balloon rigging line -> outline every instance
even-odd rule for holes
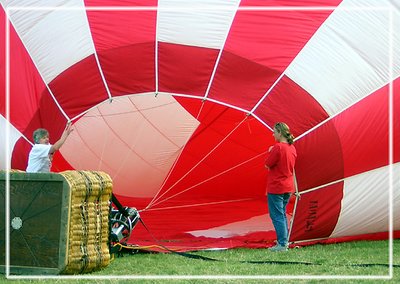
[[[102,160],[102,157],[98,156],[86,142],[82,137],[78,129],[75,129],[74,132],[76,132],[78,136],[81,140],[81,144],[85,146],[86,148],[87,149],[92,153],[94,157],[98,157],[97,158]],[[111,167],[105,163],[104,163],[105,165]],[[61,147],[61,152],[63,151]]]
[[[247,118],[246,116],[233,130],[229,133],[207,154],[195,165],[179,179],[164,192],[163,195],[164,195],[168,192],[193,171],[199,165],[212,153],[234,132]],[[161,195],[158,199],[162,197]]]
[[[211,88],[212,83],[213,83],[216,72],[219,65],[222,54],[224,50],[229,33],[232,27],[233,22],[237,12],[240,5],[240,1],[236,1],[238,2],[235,5],[235,10],[232,6],[232,9],[234,9],[232,14],[231,15],[230,23],[227,27],[226,33],[224,37],[224,41],[219,50],[219,52],[216,60],[214,66],[208,85],[204,96],[203,100],[207,99]]]
[[[272,132],[273,132],[273,128],[270,126],[255,114],[253,113],[250,115],[259,121],[259,122]]]
[[[164,193],[160,196],[158,196],[158,195],[168,180],[178,162],[182,153],[183,153],[183,149],[187,146],[187,143],[185,143],[185,144],[181,150],[178,157],[177,158],[174,162],[172,167],[169,171],[168,176],[164,179],[163,183],[160,187],[156,195],[155,194],[153,198],[151,201],[146,207],[146,208],[152,205],[155,201],[162,197],[165,193]],[[215,120],[216,119],[222,115],[223,112],[224,114],[226,110],[223,110],[216,118],[209,123],[206,125],[208,125],[212,124]],[[198,131],[200,132],[196,132],[196,135],[191,134],[193,135],[190,138],[191,141],[203,131]],[[202,101],[202,106],[204,105],[204,101]]]
[[[288,235],[288,239],[290,239],[291,234],[295,217],[297,209],[298,202],[300,199],[300,195],[299,193],[297,180],[296,175],[296,170],[294,169],[293,175],[294,179],[295,193],[294,192],[295,198],[295,202],[290,221]]]
[[[289,226],[288,235],[288,239],[289,241],[291,236],[293,225],[295,218],[297,210],[297,206],[300,199],[300,195],[297,194],[297,190],[296,188],[295,198],[295,202],[291,216]],[[296,183],[296,178],[295,181]]]
[[[296,193],[300,198],[302,194],[304,194],[309,193],[328,186],[342,182],[343,182],[347,179],[355,176],[359,176],[361,174],[356,174],[354,175],[345,177],[328,183],[314,187],[310,189],[302,191]],[[360,173],[363,174],[375,171],[385,167],[389,167],[394,165],[392,164],[393,165],[387,164],[389,165],[381,166],[383,167],[373,169],[366,172]],[[400,166],[400,163],[398,163],[399,164]]]
[[[288,65],[288,66],[275,81],[269,88],[259,101],[256,104],[249,113],[249,114],[253,114],[254,112],[265,99],[277,84],[282,78],[285,74],[286,70],[290,65]],[[294,58],[292,62],[296,59]]]
[[[312,239],[302,240],[293,241],[290,243],[295,244],[304,243],[317,241],[329,239],[331,237],[322,237],[320,238],[316,238]]]
[[[142,116],[144,120],[148,122],[148,124],[152,126],[153,128],[154,129],[173,145],[177,147],[178,148],[181,146],[177,144],[167,136],[154,124],[147,118],[143,112],[144,110],[138,108],[135,104],[131,99],[133,97],[129,97],[129,100],[132,105],[137,109],[138,113]],[[168,104],[164,104],[154,108],[160,108]],[[177,103],[176,101],[175,103]]]
[[[177,103],[176,101],[170,101],[172,102],[161,104],[163,105],[154,106],[135,110],[126,111],[115,113],[104,114],[101,116],[106,117],[113,117],[115,116],[129,114],[134,113],[138,113],[141,111],[156,110],[160,108],[165,106],[169,106],[173,105]],[[98,117],[94,114],[84,116],[87,118],[94,117]]]
[[[203,100],[200,106],[200,108],[196,117],[197,120],[199,120],[200,115],[203,109],[205,102],[204,100]]]
[[[94,55],[98,69],[104,85],[107,93],[110,100],[112,100],[112,95],[107,82],[104,75],[103,69],[99,60],[97,50],[94,42],[93,35],[91,32],[90,35],[93,51],[94,49]],[[90,26],[89,22],[88,15],[87,11],[85,9],[85,17],[88,30],[90,31]]]
[[[138,153],[133,149],[135,148],[131,148],[129,144],[124,141],[109,124],[104,118],[104,117],[101,116],[107,126],[109,127],[110,131],[111,132],[115,134],[115,136],[119,138],[119,142],[120,140],[129,150],[129,151],[133,153],[143,161],[151,167],[152,167],[152,165]],[[135,105],[130,101],[136,109],[137,109]],[[101,112],[99,108],[98,110],[101,115]],[[143,115],[142,112],[141,115]],[[127,156],[126,154],[125,156]]]
[[[245,161],[228,169],[213,176],[204,180],[177,193],[169,197],[162,200],[160,200],[161,197],[165,195],[165,192],[163,195],[159,196],[157,200],[154,202],[153,202],[152,206],[154,206],[162,203],[177,196],[182,194],[187,191],[196,187],[207,182],[224,174],[234,169],[239,167],[252,160],[256,159],[261,156],[266,154],[264,153],[263,153],[256,155],[256,156]]]
[[[207,100],[213,102],[230,108],[233,109],[237,110],[246,114],[248,113],[248,110],[242,108],[234,105],[230,104],[217,100],[211,98],[207,98]]]
[[[209,94],[209,92],[211,88],[212,83],[214,80],[214,79],[219,62],[222,54],[223,46],[222,46],[219,52],[215,63],[214,66],[209,82],[203,98],[203,101],[207,99]],[[226,39],[225,40],[226,42]]]
[[[107,164],[103,158],[104,152],[102,152],[101,156],[98,156],[97,153],[92,150],[92,146],[91,148],[82,137],[79,132],[77,128],[76,131],[77,135],[80,137],[82,145],[86,146],[86,149],[93,154],[93,156],[98,158],[101,162],[102,164],[104,161],[105,166],[111,168],[112,168],[112,166]],[[112,178],[115,178],[119,173],[121,169],[121,167],[120,167]],[[100,116],[101,121],[102,119],[106,125],[111,129],[107,123],[101,115]],[[125,160],[128,155],[125,155]],[[95,117],[99,117],[99,116],[92,116]],[[99,112],[101,111],[99,110],[98,110]],[[100,169],[99,167],[98,170]]]
[[[103,143],[99,161],[97,168],[98,170],[102,169],[103,162],[103,158],[105,154],[106,146],[109,140],[110,136],[111,135],[107,134],[104,140],[103,138]],[[114,179],[119,173],[119,171],[116,172]],[[102,118],[104,121],[103,115]],[[109,133],[108,130],[106,133]]]
[[[321,185],[318,186],[307,190],[301,191],[297,193],[297,194],[300,198],[302,194],[304,194],[312,192],[322,188],[330,186],[344,181],[346,179],[344,178],[340,179]]]
[[[155,55],[154,61],[155,71],[154,69],[155,83],[155,94],[157,97],[159,90],[159,70],[158,66],[159,62],[158,55],[158,44],[159,22],[160,14],[159,16],[159,11],[157,8],[156,13],[156,19],[155,36],[154,57]]]
[[[252,116],[255,118],[262,124],[271,131],[273,131],[273,129],[254,113],[249,114],[249,110],[241,108],[237,106],[227,103],[214,99],[210,98],[206,98],[198,96],[184,94],[172,93],[159,92],[158,94],[161,95],[166,95],[175,97],[182,97],[186,98],[202,100],[203,102],[208,101],[227,107],[230,109],[233,109],[246,114],[248,116]],[[199,113],[198,116],[200,115]]]
[[[208,205],[212,205],[230,203],[241,202],[246,201],[250,201],[255,199],[253,198],[242,198],[244,199],[226,200],[222,201],[218,201],[202,203],[193,204],[183,205],[171,206],[167,207],[153,208],[147,208],[147,207],[141,210],[137,210],[140,212],[147,211],[157,211],[174,209],[183,208],[188,208],[204,206]]]
[[[206,179],[175,194],[169,197],[162,200],[158,201],[162,196],[159,197],[152,205],[154,206],[162,203],[168,200],[184,193],[185,192],[190,190],[196,187],[209,181],[227,173],[228,172],[233,170],[247,163],[260,157],[265,155],[265,153],[261,153],[245,161],[234,166],[215,175]]]
[[[154,201],[159,199],[164,195],[169,192],[170,189],[169,189],[161,195],[159,196],[155,196],[153,199],[151,203],[155,202]],[[198,131],[196,134],[196,136],[192,135],[193,136],[189,139],[193,140],[199,133]],[[170,171],[170,173],[172,173],[174,168],[175,167],[177,163],[174,163],[173,167]],[[166,179],[165,182],[164,181],[163,185],[163,187],[166,182]],[[214,119],[213,121],[208,124],[210,124],[214,122]],[[221,113],[223,113],[227,110],[223,110],[223,112]],[[161,186],[159,192],[160,192],[162,188]],[[187,145],[183,146],[186,147],[186,146]],[[220,113],[219,116],[221,115]],[[183,151],[182,149],[182,151],[181,154]],[[179,156],[180,158],[180,155]]]
[[[115,179],[117,178],[124,167],[125,164],[127,160],[130,156],[131,155],[122,155],[124,156],[122,160],[119,164],[119,166],[114,175],[112,178]]]
[[[153,197],[151,201],[149,203],[145,208],[146,209],[151,207],[153,203],[157,200],[159,194],[164,186],[168,180],[170,176],[175,168],[175,167],[180,159],[181,154],[182,155],[184,147],[187,145],[185,144],[184,146],[180,148],[180,151],[177,158],[175,160],[173,164],[166,177],[163,181],[162,185],[159,188],[157,192]],[[163,196],[162,194],[160,197]]]
[[[111,104],[114,101],[110,99],[106,99],[102,101],[83,111],[72,118],[71,121],[77,120],[93,110],[104,104],[109,103]],[[90,117],[97,117],[94,115],[92,116],[87,116]]]
[[[91,35],[91,41],[93,45],[94,53],[95,58],[97,66],[98,66],[99,72],[106,90],[107,93],[110,100],[112,100],[113,97],[110,90],[107,82],[105,78],[104,73],[99,60],[96,48],[94,44],[93,35]],[[86,18],[88,21],[87,16],[88,16],[86,13]],[[89,26],[89,21],[88,24],[87,22],[88,26]],[[89,29],[90,31],[90,27],[88,27]]]
[[[35,144],[30,140],[21,132],[17,129],[16,129],[20,135],[20,137],[21,137],[28,143],[32,146]],[[12,124],[8,121],[5,122],[8,123],[11,125]]]
[[[222,117],[227,112],[228,108],[226,108],[221,111],[215,116],[213,118],[210,122],[204,124],[203,128],[198,131],[192,135],[191,140],[192,141],[196,139],[200,135],[209,127]]]
[[[158,92],[159,96],[160,94],[162,95],[166,95],[175,97],[179,97],[190,98],[195,99],[204,100],[204,97],[202,96],[195,95],[183,94],[177,93],[173,92],[175,93],[163,92]]]
[[[295,216],[296,214],[297,205],[299,198],[300,200],[300,195],[298,190],[298,186],[295,169],[294,168],[293,176],[294,180],[295,194],[294,192],[295,198],[295,202],[290,221],[288,235],[288,239],[290,239],[291,234]]]
[[[210,98],[206,98],[199,96],[189,95],[185,94],[171,93],[170,95],[178,97],[182,97],[189,98],[198,99],[200,100],[213,102],[219,105],[221,105],[227,107],[231,109],[234,109],[244,113],[247,114],[249,113],[249,110],[227,103],[222,101]],[[169,94],[167,93],[161,92],[158,94]]]
[[[114,133],[116,137],[118,137],[121,142],[127,147],[130,153],[133,153],[143,161],[149,165],[149,166],[153,166],[151,164],[132,148],[131,149],[130,145],[125,142],[114,130],[109,124],[107,120],[105,119],[104,118],[101,113],[101,111],[98,107],[98,111],[100,115],[100,117],[108,127],[110,131],[106,132],[109,133]],[[114,176],[113,177],[114,179],[118,176],[122,169],[125,163],[129,156],[130,155],[124,155],[124,157],[122,163],[119,163],[119,166]],[[102,157],[101,155],[100,160],[103,160],[103,156]],[[130,102],[136,107],[131,101]],[[102,156],[104,154],[103,152]]]
[[[246,114],[249,114],[249,110],[244,109],[221,101],[209,98],[207,98],[207,102],[208,101],[230,108],[228,109],[233,109],[242,112]],[[204,100],[204,97],[190,95],[184,94],[173,93],[159,92],[158,95],[164,95],[176,97],[181,97],[193,99]],[[92,110],[103,104],[108,103],[106,102],[112,103],[110,99],[107,99],[90,108],[77,115],[71,119],[71,121],[75,120],[83,116]],[[137,96],[141,95],[146,96],[155,94],[152,92],[150,93],[148,92],[144,93],[133,94],[123,95],[126,96],[133,96],[131,95]],[[257,115],[253,114],[251,115],[256,118],[261,123],[265,126],[272,131],[272,128],[270,127],[264,122],[257,116]],[[118,96],[113,98],[114,101],[117,98],[124,97],[122,96]]]
[[[224,102],[214,99],[210,98],[206,98],[198,96],[184,94],[172,93],[159,92],[158,94],[165,95],[169,95],[175,97],[181,97],[193,99],[196,99],[204,101],[208,101],[230,108],[228,109],[232,109],[245,113],[245,114],[249,114],[249,110]]]
[[[78,114],[70,120],[72,121],[76,120],[81,117],[84,116],[88,113],[102,105],[108,103],[110,104],[117,100],[121,98],[133,96],[147,96],[155,94],[152,92],[144,92],[146,93],[129,94],[118,96],[113,97],[112,99],[108,98],[85,110]],[[85,117],[95,117],[95,115],[89,115]],[[109,116],[111,115],[107,115],[105,116]]]
[[[152,122],[148,120],[146,116],[143,114],[143,110],[142,109],[138,109],[134,102],[132,100],[132,96],[128,96],[129,101],[136,110],[135,112],[139,113],[153,128],[157,130],[157,132],[161,134],[167,140],[172,144],[178,148],[180,148],[180,146],[178,145],[168,137],[163,134]],[[125,155],[125,156],[122,162],[117,170],[115,175],[112,177],[115,178],[118,176],[122,169],[125,163],[129,156],[130,155]],[[145,110],[151,109],[155,109],[163,106],[176,104],[176,102],[171,102],[155,107],[146,108]],[[142,158],[142,157],[127,145],[131,152],[135,153],[136,155],[146,162],[148,162]],[[108,125],[102,114],[101,116],[107,125]],[[111,127],[109,127],[111,131],[112,131]],[[98,111],[100,112],[100,108]]]
[[[99,162],[97,166],[97,170],[100,170],[102,166],[103,162],[103,159],[105,151],[104,151],[106,147],[106,141],[105,139],[101,139],[103,140],[103,145],[101,153],[99,157],[96,152],[93,151],[91,147],[87,144],[80,134],[79,131],[76,131],[82,142],[91,153],[96,157],[98,157]],[[104,101],[91,108],[85,112],[82,113],[83,115],[94,109],[97,109],[100,114],[100,119],[102,122],[103,120],[105,124],[106,122],[101,114],[99,106],[106,102],[107,101]],[[92,115],[90,116],[86,116],[86,118],[92,118],[99,119],[99,115]],[[111,166],[105,163],[106,165],[107,166],[111,168]],[[107,140],[109,137],[109,135],[107,135]]]
[[[298,192],[298,185],[296,175],[296,170],[294,167],[293,171],[294,183],[295,190],[295,194],[298,194],[299,190]]]
[[[89,109],[73,118],[73,120],[78,118],[79,117],[84,115],[94,109],[97,108],[103,104],[107,103],[105,102],[111,102],[108,100],[104,100],[106,101],[101,102],[95,106]],[[235,108],[235,107],[228,104],[223,103],[212,99],[209,99],[209,100],[228,107],[231,108]],[[172,172],[172,171],[176,164],[176,162],[175,162],[173,167],[169,173],[163,185],[164,185],[166,181]],[[155,195],[155,196],[148,206],[149,206],[157,199],[157,195]],[[192,96],[184,95],[179,95],[178,96],[194,98]],[[242,112],[246,112],[246,111],[242,109],[237,109]],[[150,94],[151,93],[144,93],[144,96],[146,96]],[[117,175],[121,170],[121,166],[120,168],[117,172]],[[201,97],[195,97],[195,99],[201,99]],[[180,156],[182,154],[183,150],[182,150],[179,155]],[[158,193],[157,194],[159,193],[162,188],[163,187],[161,187]],[[102,156],[100,157],[102,160],[103,156],[103,153]],[[255,117],[258,119],[257,116],[253,115]],[[87,146],[89,145],[85,145],[88,147],[86,148],[91,148]],[[95,156],[96,156],[94,152],[92,152]],[[161,94],[164,95],[163,91]],[[178,159],[176,161],[180,160],[179,159],[179,156]],[[266,126],[269,128],[267,124]],[[165,95],[167,95],[166,92]],[[93,117],[95,117],[94,114]],[[130,96],[132,95],[127,95]]]

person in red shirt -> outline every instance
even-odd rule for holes
[[[275,123],[273,135],[277,143],[269,148],[265,166],[269,171],[267,186],[267,195],[269,214],[275,229],[277,237],[277,243],[274,247],[268,248],[272,251],[287,251],[288,247],[288,227],[286,215],[286,207],[290,197],[294,190],[294,168],[297,155],[293,142],[294,137],[291,133],[289,127],[283,122]]]

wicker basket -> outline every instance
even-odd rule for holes
[[[9,207],[10,227],[9,250],[10,260],[9,265],[11,274],[39,275],[44,274],[74,274],[90,272],[107,266],[110,261],[110,256],[108,244],[109,238],[109,204],[112,192],[112,180],[106,173],[95,171],[67,171],[59,173],[28,173],[16,171],[11,171],[9,192],[10,200]],[[6,251],[4,218],[0,219],[0,228],[3,232],[0,236],[0,265],[5,271],[5,261]],[[5,186],[6,172],[1,172],[0,177],[0,199],[5,200]],[[5,216],[5,207],[0,207],[0,215]]]

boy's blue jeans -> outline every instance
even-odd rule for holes
[[[267,197],[268,203],[269,214],[274,226],[276,232],[277,238],[277,242],[282,246],[287,246],[288,242],[288,225],[286,215],[286,209],[291,193],[279,194],[272,194],[268,193]]]

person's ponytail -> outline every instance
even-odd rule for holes
[[[294,140],[295,137],[292,135],[288,126],[288,125],[282,122],[277,122],[274,127],[288,142],[291,146],[293,144]]]
[[[289,144],[292,145],[294,141],[294,137],[290,132],[288,133],[286,138]]]

